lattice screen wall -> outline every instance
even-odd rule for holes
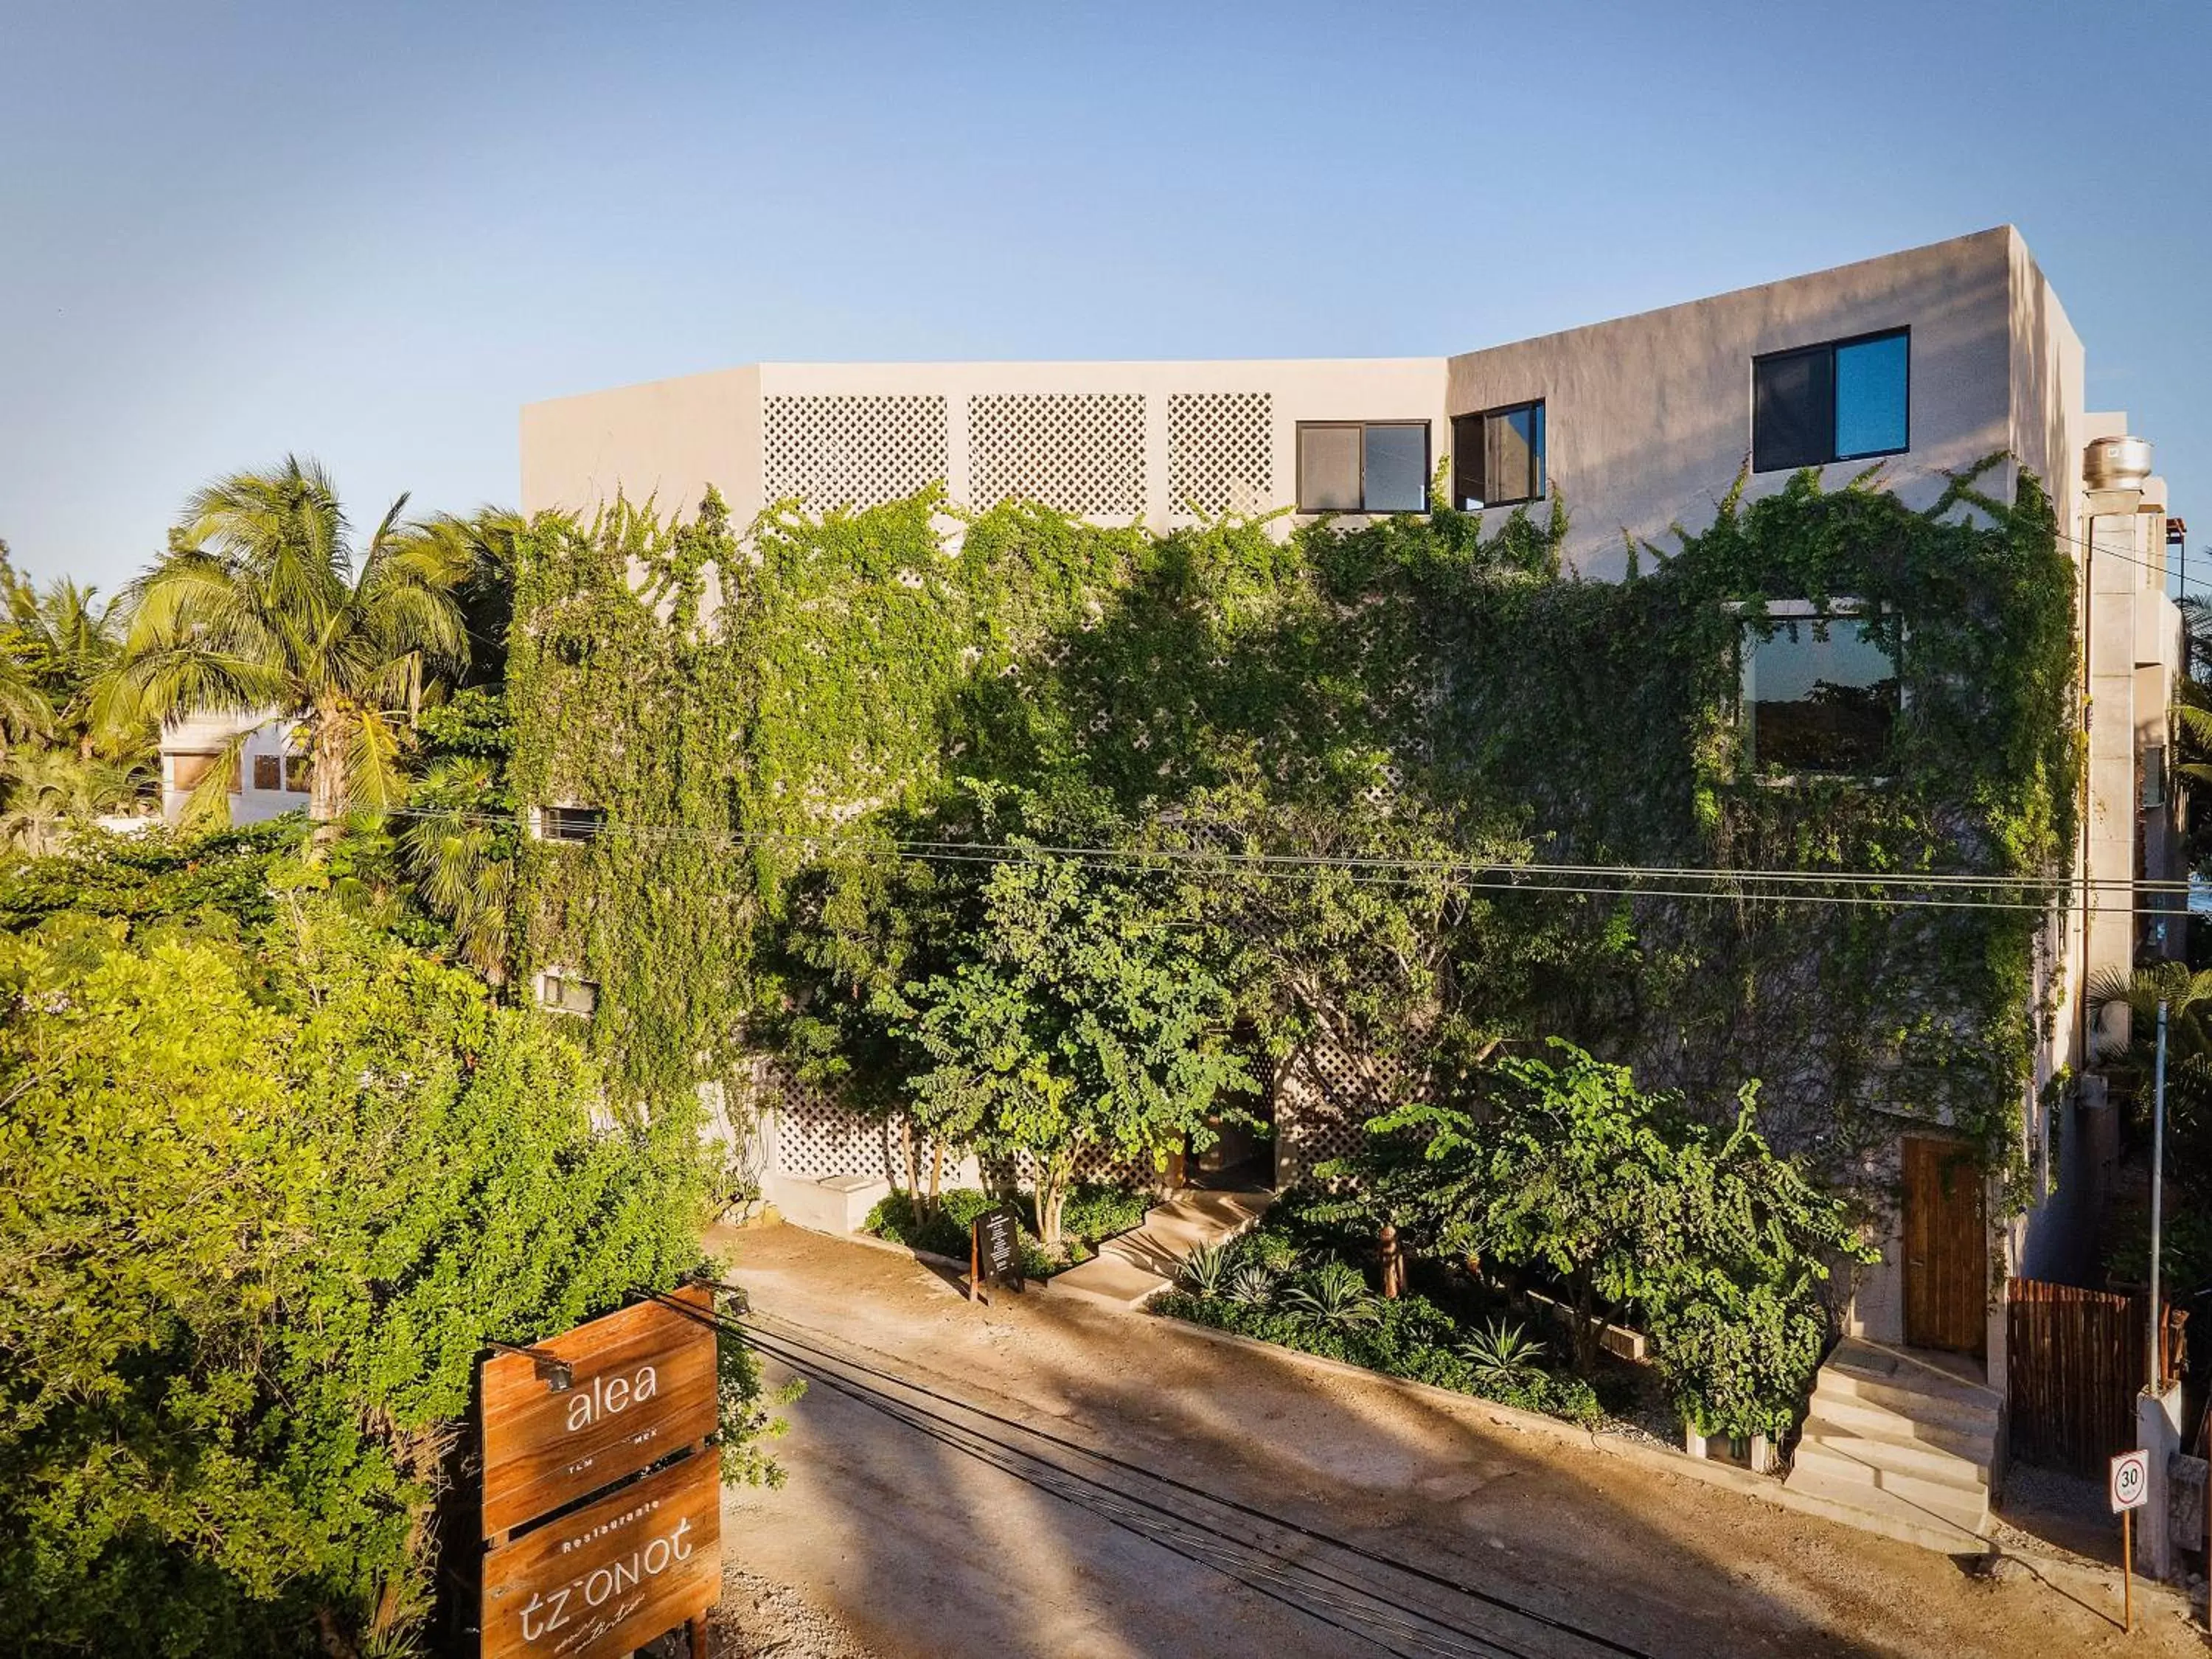
[[[1195,512],[1216,517],[1227,513],[1255,514],[1272,503],[1273,443],[1272,397],[1267,392],[1172,393],[1169,398],[1170,506],[1176,516],[1188,519]]]
[[[763,1124],[767,1173],[817,1180],[836,1176],[860,1175],[904,1186],[903,1154],[898,1121],[870,1118],[836,1103],[822,1091],[797,1081],[767,1056],[757,1056],[750,1066],[750,1106]],[[1076,1179],[1145,1184],[1153,1177],[1150,1168],[1124,1164],[1105,1149],[1092,1149],[1078,1160]],[[942,1179],[945,1188],[984,1186],[984,1170],[971,1155],[947,1161]],[[1024,1157],[1006,1169],[993,1169],[991,1184],[1031,1184],[1033,1170]],[[928,1152],[926,1146],[919,1151],[926,1182]]]
[[[1356,1152],[1364,1139],[1365,1121],[1382,1110],[1410,1074],[1403,1063],[1391,1059],[1372,1060],[1364,1066],[1340,1048],[1325,1044],[1297,1057],[1278,1081],[1275,1103],[1276,1185],[1284,1189],[1307,1178],[1316,1164]]]
[[[940,395],[784,395],[764,399],[763,481],[769,501],[798,495],[817,513],[847,506],[866,507],[911,495],[947,476],[947,398]]]
[[[975,396],[969,404],[970,502],[984,509],[1012,496],[1033,500],[1073,515],[1118,520],[1133,519],[1146,512],[1146,400],[1141,394],[1012,393]]]

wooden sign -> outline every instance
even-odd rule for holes
[[[664,1304],[647,1302],[592,1320],[539,1346],[534,1352],[569,1367],[569,1386],[549,1387],[548,1365],[525,1354],[501,1354],[484,1362],[480,1371],[483,1455],[483,1531],[495,1542],[513,1529],[708,1437],[719,1426],[714,1330]],[[713,1292],[702,1286],[684,1286],[673,1297],[707,1310]]]
[[[719,1460],[711,1449],[702,1449],[487,1553],[483,1566],[481,1659],[623,1659],[635,1650],[679,1624],[693,1620],[694,1651],[703,1652],[704,1620],[721,1589]]]
[[[970,1297],[975,1298],[985,1283],[1011,1278],[1020,1286],[1018,1218],[1010,1207],[988,1210],[977,1216],[972,1224]]]

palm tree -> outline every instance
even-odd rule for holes
[[[0,763],[0,842],[37,858],[58,851],[71,830],[131,803],[137,791],[127,769],[94,758],[82,757],[64,748],[19,750]]]
[[[291,456],[272,472],[244,472],[213,483],[192,497],[167,555],[128,591],[133,613],[121,655],[103,684],[103,713],[134,708],[162,721],[201,714],[269,714],[295,720],[312,769],[308,808],[319,846],[332,837],[349,810],[388,811],[404,793],[400,759],[427,677],[461,668],[467,642],[452,590],[468,571],[452,544],[403,523],[406,496],[396,500],[358,553],[332,483],[319,465]]]
[[[427,904],[452,926],[459,954],[495,986],[505,981],[514,851],[510,810],[498,789],[496,769],[492,762],[472,757],[445,757],[433,763],[410,794],[406,826],[398,837],[401,860]]]

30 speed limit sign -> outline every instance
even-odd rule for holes
[[[2148,1450],[2140,1449],[2112,1456],[2110,1465],[2109,1489],[2112,1508],[2117,1514],[2144,1505],[2148,1497]]]

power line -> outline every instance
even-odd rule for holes
[[[1504,860],[1430,860],[1328,855],[1249,854],[1199,848],[1134,848],[1010,842],[910,841],[890,836],[862,840],[800,832],[719,831],[693,827],[606,823],[592,838],[687,842],[734,852],[772,845],[794,845],[829,854],[946,864],[1002,864],[1041,855],[1068,859],[1092,868],[1155,874],[1174,866],[1227,866],[1281,879],[1337,874],[1369,885],[1418,886],[1422,878],[1449,879],[1474,890],[1592,896],[1674,898],[2048,914],[2086,884],[2078,880],[1937,872],[1919,876],[1899,872],[1790,871],[1622,865],[1559,865]],[[2086,884],[2093,893],[2188,896],[2191,884],[2094,877]],[[527,830],[520,816],[403,807],[388,815]],[[1923,896],[1911,895],[1964,890],[2050,894],[2049,900]],[[2093,906],[2097,914],[2172,916],[2176,907],[2153,904]],[[1784,885],[1899,888],[1898,894],[1764,890]],[[1705,882],[1705,887],[1653,887],[1646,881]]]

